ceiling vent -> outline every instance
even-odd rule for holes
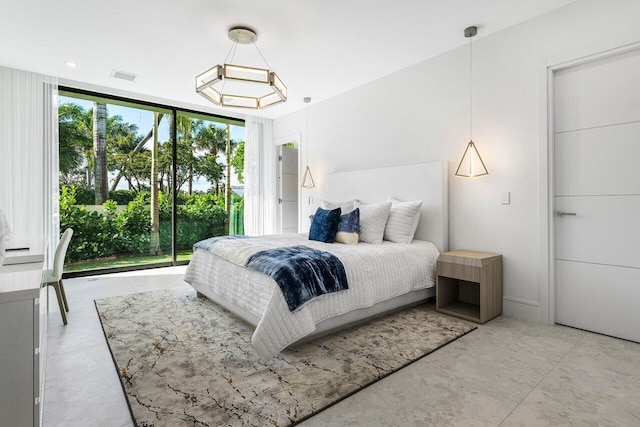
[[[131,73],[117,70],[113,69],[111,75],[112,77],[132,82],[136,80],[138,76],[138,75]]]

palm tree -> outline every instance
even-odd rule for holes
[[[95,205],[102,205],[108,198],[108,181],[107,158],[107,118],[108,116],[106,104],[98,102],[93,102],[93,139],[94,161],[95,197]]]
[[[244,183],[244,141],[237,141],[236,146],[231,159],[231,165],[234,170],[238,180],[240,183]]]
[[[230,143],[230,149],[235,147],[236,142],[232,140],[227,141],[228,132],[226,128],[218,127],[213,124],[208,126],[199,126],[194,138],[196,148],[202,150],[208,151],[203,157],[200,163],[200,169],[197,174],[205,177],[215,185],[216,194],[220,194],[220,182],[224,177],[224,167],[220,164],[220,172],[218,172],[218,167],[215,166],[219,153],[226,153],[227,149],[227,143]]]
[[[145,148],[139,149],[138,147],[145,145],[140,142],[145,139],[139,134],[137,125],[129,123],[123,121],[121,116],[110,116],[107,121],[107,135],[108,167],[109,171],[117,171],[117,175],[112,184],[111,190],[116,190],[119,180],[123,178],[129,183],[129,188],[140,192],[149,179],[150,173],[150,165],[151,155]]]
[[[230,130],[230,126],[227,122],[225,131],[226,135],[225,141],[226,143],[225,149],[226,159],[226,169],[225,198],[225,209],[227,220],[225,223],[225,234],[229,234],[230,219],[231,209],[231,178],[230,174],[231,168],[231,147]]]
[[[188,195],[192,194],[194,176],[197,169],[197,159],[194,152],[194,135],[201,126],[202,121],[193,119],[187,116],[178,115],[176,125],[177,140],[176,143],[177,156],[176,173],[176,190],[180,188],[184,183],[188,183]]]
[[[142,138],[138,138],[135,146],[131,149],[129,155],[132,157],[134,157],[139,153],[143,151],[146,143],[150,140],[153,135],[153,128]],[[112,191],[116,189],[125,172],[127,161],[123,161],[118,169],[118,172],[114,179],[112,183],[111,189]],[[160,123],[165,114],[158,113],[159,117],[157,122]],[[125,124],[131,127],[135,127],[135,132],[137,132],[137,126],[129,124]],[[121,117],[119,116],[113,116],[116,117]]]
[[[224,178],[224,165],[217,161],[217,156],[213,155],[210,153],[206,153],[197,159],[196,167],[197,175],[201,176],[214,185],[215,194],[219,196],[220,188],[220,183]]]
[[[85,125],[84,119],[85,111],[81,106],[71,103],[59,105],[58,113],[59,117],[58,121],[59,127],[59,166],[61,182],[68,184],[81,182],[81,169],[85,159],[85,151],[91,148],[92,141],[89,129]]]
[[[158,194],[158,135],[159,113],[155,112],[153,114],[153,138],[151,164],[151,177],[150,181],[151,191],[150,234],[150,242],[149,255],[157,255],[161,253],[160,247],[159,230],[159,217]]]

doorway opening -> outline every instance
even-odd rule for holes
[[[278,204],[277,209],[277,234],[290,233],[298,233],[300,228],[299,207],[300,194],[299,179],[299,135],[295,135],[276,142],[277,148],[276,152],[277,160],[277,200]]]

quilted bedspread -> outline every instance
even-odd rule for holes
[[[435,245],[429,242],[415,240],[409,244],[385,242],[380,245],[361,243],[355,245],[331,244],[307,240],[306,234],[287,234],[283,235],[249,238],[225,239],[208,246],[208,250],[200,248],[196,249],[185,274],[185,280],[197,289],[206,288],[209,292],[219,296],[248,312],[259,319],[251,341],[258,354],[266,361],[291,344],[314,332],[317,324],[325,320],[359,308],[364,308],[415,290],[432,287],[435,282],[435,264],[439,253]],[[322,295],[308,302],[292,313],[276,282],[271,277],[244,267],[251,256],[259,251],[299,245],[330,252],[342,262],[346,273],[349,290]]]

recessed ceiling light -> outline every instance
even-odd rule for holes
[[[72,68],[76,68],[77,66],[77,64],[75,62],[71,61],[67,61],[66,64],[67,67]]]

